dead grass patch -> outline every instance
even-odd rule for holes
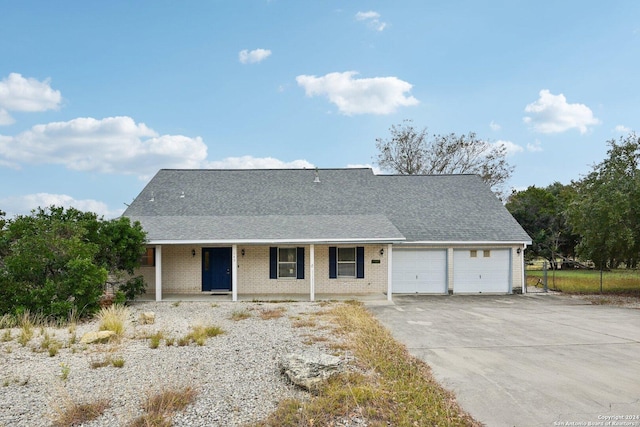
[[[462,410],[457,404],[453,395],[441,387],[433,378],[427,365],[409,354],[406,347],[394,340],[390,333],[375,320],[360,303],[337,304],[330,312],[333,320],[339,327],[345,338],[344,345],[356,358],[360,372],[345,373],[332,379],[319,391],[318,395],[305,402],[290,400],[281,403],[276,411],[268,418],[256,426],[272,426],[281,425],[294,426],[333,425],[339,419],[348,418],[359,419],[371,426],[432,426],[436,425],[457,426],[477,426],[481,425]]]
[[[91,402],[77,402],[73,400],[68,395],[58,400],[52,405],[55,412],[52,422],[52,426],[59,427],[78,426],[90,421],[94,420],[101,416],[110,405],[106,399],[101,399]]]
[[[240,310],[234,310],[231,314],[231,320],[238,321],[247,319],[251,317],[252,317],[252,315],[248,310],[244,309]]]
[[[266,320],[275,319],[283,317],[286,310],[286,308],[282,307],[276,307],[278,308],[270,309],[264,309],[260,310],[260,315],[261,319]]]
[[[292,326],[296,328],[311,327],[315,327],[317,324],[315,320],[311,319],[298,319],[300,320],[295,320],[292,324]]]
[[[167,427],[172,425],[171,418],[178,412],[182,411],[190,404],[194,402],[197,395],[196,390],[188,386],[180,389],[166,389],[149,396],[143,403],[142,407],[145,412],[145,414],[135,419],[130,425],[133,427]]]

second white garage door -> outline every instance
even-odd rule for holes
[[[472,250],[467,249],[463,250],[454,250],[453,283],[453,293],[511,293],[510,280],[510,271],[511,267],[510,250],[506,249],[502,249]]]
[[[392,289],[393,293],[413,293],[444,294],[448,293],[447,282],[447,250],[396,249],[393,252],[392,271]]]

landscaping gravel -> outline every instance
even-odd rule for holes
[[[324,339],[333,334],[326,317],[315,315],[324,308],[322,304],[306,302],[276,303],[142,302],[130,305],[125,337],[119,343],[97,344],[83,344],[79,342],[84,333],[98,330],[98,321],[82,322],[74,328],[34,328],[34,337],[23,347],[18,340],[20,329],[0,330],[0,426],[51,426],[57,410],[70,402],[94,402],[101,399],[107,400],[110,406],[99,419],[83,424],[87,426],[126,426],[143,413],[142,402],[154,392],[192,387],[197,391],[196,401],[173,417],[174,426],[236,426],[258,421],[272,412],[280,400],[291,398],[304,399],[309,395],[286,381],[278,369],[278,361],[283,355],[298,351],[330,352],[323,348]],[[178,346],[177,341],[188,334],[195,325],[220,326],[226,333],[207,339],[205,345]],[[40,347],[47,334],[63,345],[54,357]],[[164,338],[157,349],[150,348],[150,335],[157,332],[176,341],[169,347]],[[284,309],[282,318],[261,319],[261,310],[273,310],[279,308]],[[155,324],[140,324],[139,319],[142,312],[155,312]],[[124,366],[94,366],[117,359],[124,359]],[[232,320],[232,315],[247,311],[251,316],[242,320]]]

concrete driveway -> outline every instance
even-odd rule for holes
[[[461,406],[475,418],[489,426],[640,425],[640,310],[597,305],[563,296],[534,294],[499,296],[395,296],[393,305],[367,305],[368,309],[416,356],[430,365],[437,380],[446,388],[454,392]]]

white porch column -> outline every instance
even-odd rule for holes
[[[310,301],[314,301],[315,299],[315,270],[314,261],[315,255],[314,250],[314,246],[312,243],[310,246],[310,281]]]
[[[238,269],[237,258],[237,246],[235,243],[232,247],[232,266],[231,270],[232,284],[232,301],[236,303],[238,295],[237,284],[238,283],[237,276]]]
[[[162,245],[156,245],[155,248],[155,301],[162,301]]]
[[[388,244],[387,247],[387,262],[388,276],[387,280],[388,282],[387,299],[388,301],[392,301],[392,277],[393,273],[392,262],[392,255],[393,253],[392,248],[392,244]]]
[[[524,256],[525,254],[526,244],[523,244],[522,250],[520,254],[519,253],[521,264],[521,277],[522,289],[522,293],[525,294],[527,293],[527,287],[526,280]]]

